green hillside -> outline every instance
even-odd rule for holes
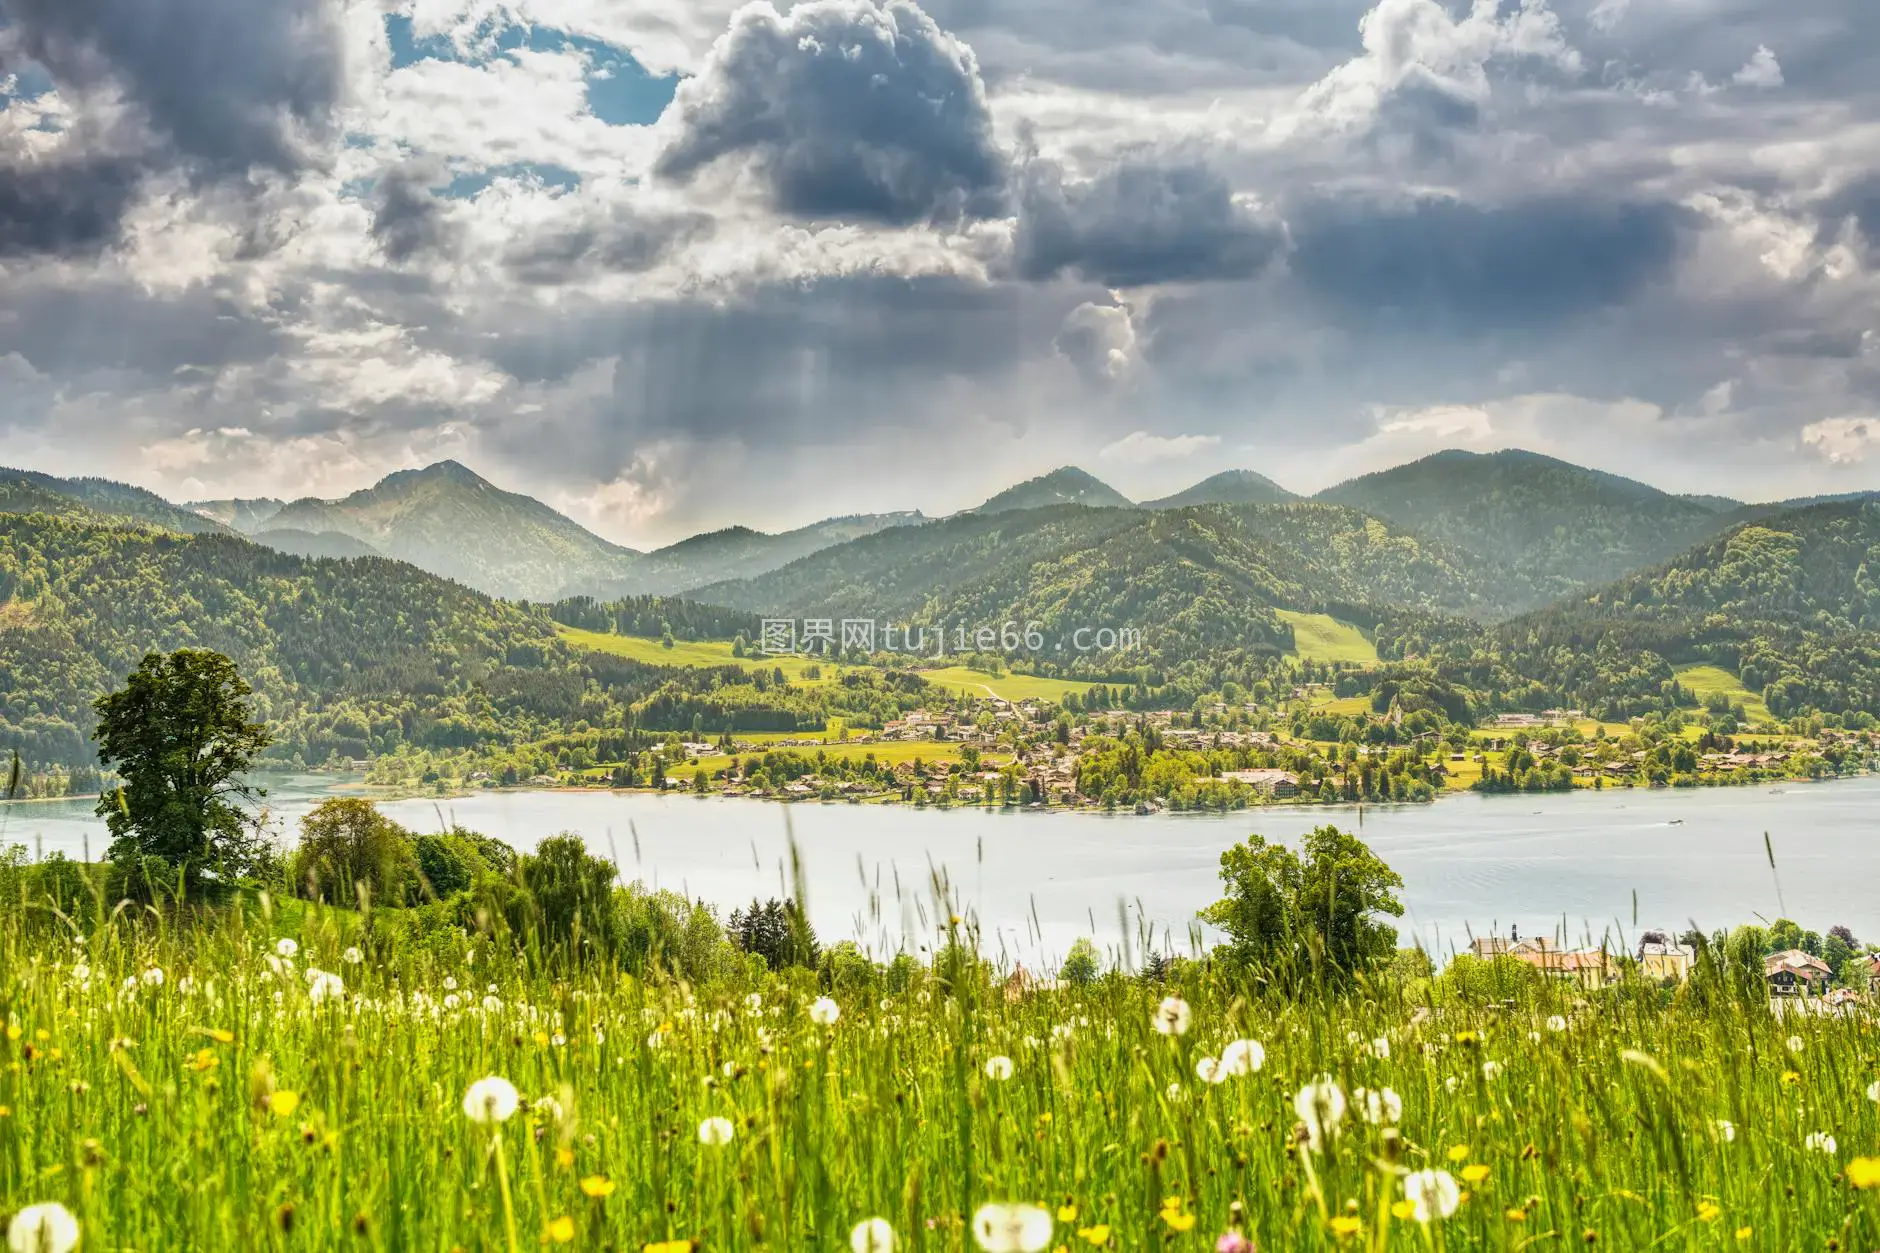
[[[1452,450],[1344,483],[1320,493],[1316,499],[1362,511],[1422,535],[1480,554],[1521,577],[1531,590],[1522,607],[1531,608],[1665,560],[1732,522],[1708,502],[1677,497],[1636,482],[1531,453],[1510,451],[1484,455]]]
[[[1302,504],[1236,508],[1212,507],[1160,512],[1072,508],[958,517],[920,527],[898,529],[821,553],[759,579],[710,586],[693,593],[700,600],[754,612],[829,618],[860,617],[926,627],[997,627],[1008,622],[1041,624],[1046,660],[1114,666],[1120,659],[1062,654],[1080,628],[1142,631],[1143,654],[1170,658],[1284,650],[1291,641],[1273,611],[1279,607],[1362,620],[1372,606],[1398,606],[1491,616],[1501,610],[1505,590],[1490,564],[1333,506]]]
[[[70,517],[88,516],[143,523],[182,533],[226,533],[228,529],[217,521],[171,503],[144,489],[100,478],[62,478],[27,470],[0,469],[0,513],[42,513]]]

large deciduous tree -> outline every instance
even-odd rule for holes
[[[97,806],[113,837],[109,856],[127,869],[127,887],[148,894],[161,879],[170,884],[179,872],[186,888],[228,883],[252,867],[263,848],[258,827],[243,806],[262,795],[243,778],[254,757],[271,742],[267,728],[252,718],[251,690],[229,658],[214,651],[186,649],[167,654],[149,653],[121,689],[97,700],[99,756],[119,774],[122,784],[104,794]]]
[[[1221,874],[1227,896],[1201,913],[1202,919],[1228,934],[1220,956],[1234,964],[1282,982],[1322,979],[1340,982],[1381,968],[1396,956],[1396,930],[1377,916],[1401,916],[1403,907],[1395,894],[1403,880],[1356,837],[1329,825],[1308,834],[1299,853],[1256,835],[1222,853]]]

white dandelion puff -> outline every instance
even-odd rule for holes
[[[1180,1036],[1186,1033],[1192,1021],[1192,1012],[1188,1003],[1179,997],[1171,996],[1161,1000],[1152,1018],[1152,1026],[1160,1034],[1168,1036]]]
[[[1461,1190],[1455,1178],[1444,1170],[1422,1170],[1405,1175],[1403,1182],[1404,1194],[1413,1207],[1412,1216],[1417,1222],[1425,1224],[1452,1216],[1461,1204]]]
[[[1726,1143],[1733,1142],[1736,1137],[1736,1128],[1731,1121],[1723,1119],[1717,1119],[1714,1125],[1719,1139]]]
[[[363,953],[357,946],[350,946],[342,954],[342,960],[345,964],[357,966],[363,962]]]
[[[886,1219],[877,1217],[865,1220],[854,1227],[850,1236],[849,1245],[852,1253],[894,1253],[895,1239],[892,1227]]]
[[[698,1127],[698,1139],[701,1144],[711,1147],[721,1147],[730,1143],[735,1136],[735,1127],[731,1121],[722,1117],[710,1117],[701,1121]]]
[[[1014,1064],[1011,1058],[1003,1055],[995,1055],[987,1059],[984,1066],[984,1071],[988,1078],[1002,1082],[1010,1079],[1014,1072]]]
[[[1353,1093],[1358,1109],[1365,1121],[1372,1124],[1395,1125],[1401,1121],[1403,1107],[1401,1097],[1391,1088],[1375,1090],[1360,1088]]]
[[[1829,1133],[1817,1131],[1809,1134],[1804,1141],[1804,1148],[1830,1155],[1836,1154],[1838,1146],[1835,1137]]]
[[[297,941],[290,937],[283,937],[278,939],[274,947],[277,955],[283,959],[291,959],[297,956],[299,949]]]
[[[62,1203],[46,1202],[25,1207],[14,1216],[8,1227],[8,1247],[11,1253],[68,1253],[79,1243],[80,1223]]]
[[[973,1216],[973,1231],[975,1240],[982,1253],[1040,1253],[1049,1243],[1054,1230],[1054,1221],[1050,1212],[1040,1206],[987,1204],[979,1208]]]
[[[1307,1131],[1309,1145],[1316,1150],[1322,1148],[1327,1138],[1336,1131],[1346,1112],[1347,1104],[1344,1092],[1330,1076],[1320,1076],[1317,1080],[1305,1086],[1295,1095],[1293,1103],[1295,1112]]]
[[[1228,1043],[1221,1051],[1220,1062],[1223,1074],[1229,1076],[1246,1076],[1261,1070],[1265,1060],[1265,1049],[1260,1042],[1249,1039],[1237,1039]]]
[[[840,1006],[832,998],[822,997],[813,1002],[809,1008],[809,1016],[814,1023],[823,1026],[833,1026],[841,1016]]]
[[[470,1085],[463,1099],[463,1112],[474,1122],[485,1124],[498,1124],[508,1120],[517,1111],[520,1099],[516,1088],[505,1078],[489,1076]]]

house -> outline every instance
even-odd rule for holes
[[[1227,781],[1238,783],[1255,788],[1268,797],[1281,799],[1297,797],[1300,789],[1298,777],[1290,772],[1276,769],[1256,769],[1225,772],[1221,777]]]
[[[1765,961],[1765,972],[1771,996],[1803,996],[1817,994],[1831,982],[1833,975],[1831,968],[1820,959],[1799,950],[1788,950],[1766,956]]]
[[[1669,979],[1682,984],[1689,976],[1697,955],[1693,948],[1670,943],[1648,942],[1640,945],[1638,952],[1639,969],[1642,976],[1648,979],[1661,982]]]

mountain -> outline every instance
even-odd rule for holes
[[[0,709],[0,749],[17,749],[29,762],[75,764],[91,761],[92,700],[120,682],[147,650],[205,646],[230,655],[257,689],[261,710],[275,728],[283,753],[316,764],[332,754],[360,757],[400,745],[450,747],[528,719],[531,706],[547,711],[546,693],[585,686],[560,677],[572,663],[547,619],[397,562],[307,560],[222,534],[180,535],[85,519],[0,514]]]
[[[1704,503],[1676,497],[1638,482],[1519,450],[1485,454],[1452,450],[1334,486],[1314,499],[1357,509],[1423,535],[1478,553],[1531,581],[1541,604],[1662,561],[1730,524],[1732,519]]]
[[[889,531],[821,552],[757,579],[706,586],[691,594],[698,600],[759,613],[947,628],[1040,623],[1051,654],[1080,628],[1143,631],[1146,651],[1161,657],[1200,656],[1212,650],[1284,648],[1291,638],[1273,610],[1283,608],[1376,620],[1375,606],[1406,605],[1433,612],[1486,614],[1501,611],[1499,579],[1488,563],[1439,542],[1422,540],[1346,509],[1314,504],[1206,508],[1159,512],[1062,506],[1025,512],[971,513],[921,526]]]
[[[308,498],[286,504],[268,519],[268,529],[347,535],[381,553],[494,595],[511,599],[554,600],[576,589],[606,587],[626,577],[641,561],[641,555],[604,540],[533,498],[500,490],[460,464],[449,460],[426,468],[392,474],[373,487],[332,502]]]
[[[1181,508],[1204,505],[1259,505],[1289,503],[1301,498],[1266,477],[1247,470],[1230,470],[1214,476],[1171,496],[1144,503],[1142,507],[1153,510]]]
[[[1868,499],[1808,506],[1748,522],[1679,554],[1670,561],[1506,624],[1495,633],[1506,668],[1602,715],[1626,716],[1655,702],[1679,665],[1708,663],[1730,671],[1779,718],[1810,709],[1880,714],[1880,500]]]
[[[249,536],[254,543],[282,552],[306,557],[325,558],[349,558],[382,556],[371,546],[339,531],[319,532],[272,528],[259,531]]]
[[[230,499],[189,502],[185,507],[226,527],[241,534],[252,535],[267,527],[286,502],[272,498]]]
[[[1073,467],[1064,467],[1001,492],[968,513],[993,514],[1072,504],[1096,508],[1136,508],[1134,503],[1083,470]]]
[[[627,579],[597,597],[603,599],[650,595],[665,596],[688,592],[706,584],[757,577],[825,549],[889,529],[918,525],[927,519],[917,511],[886,514],[858,515],[829,519],[785,533],[770,535],[741,526],[689,538],[649,554]]]
[[[227,531],[221,523],[170,503],[145,489],[100,478],[64,479],[38,472],[13,469],[0,469],[0,512],[13,513],[39,512],[67,516],[79,514],[147,524],[182,533],[215,533]]]

